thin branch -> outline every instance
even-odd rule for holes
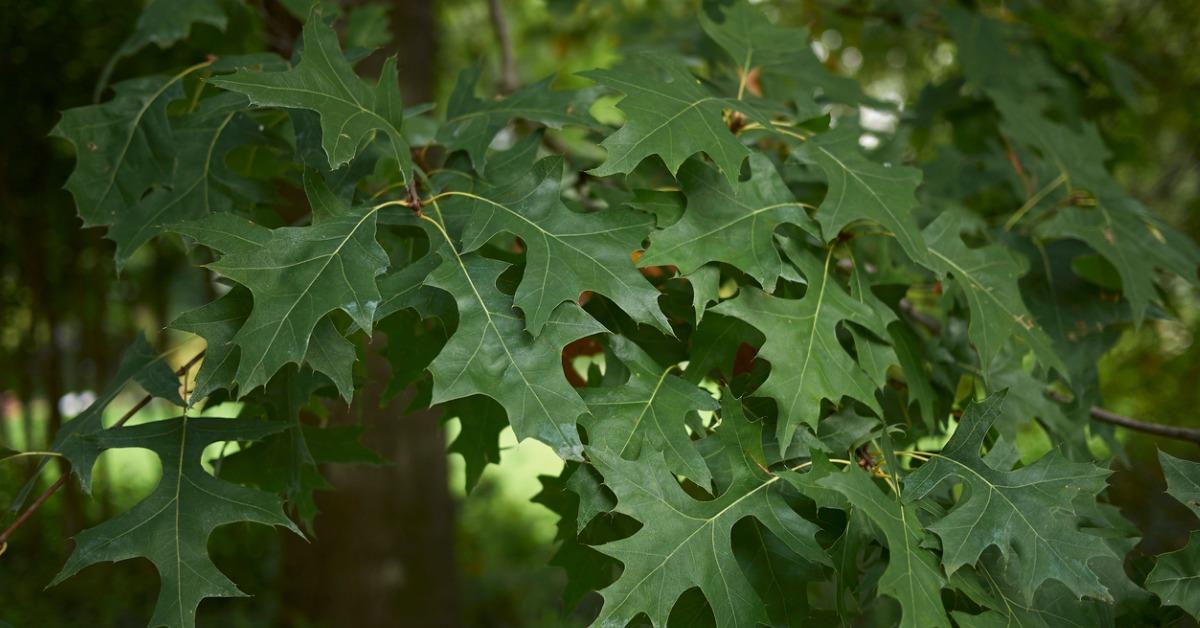
[[[1121,415],[1099,407],[1091,407],[1089,416],[1094,420],[1119,426],[1136,431],[1178,440],[1188,441],[1200,445],[1200,430],[1192,428],[1151,423],[1142,421]]]
[[[51,496],[66,484],[69,474],[63,474],[50,486],[6,529],[0,535],[0,555],[7,549],[7,541]],[[139,411],[148,405],[152,399],[152,395],[147,394],[118,420],[112,427],[121,427]],[[178,376],[183,376],[197,363],[204,357],[206,351],[201,351],[182,366],[174,372]]]
[[[3,458],[0,458],[0,462],[30,457],[62,457],[61,453],[50,451],[26,451],[13,454]]]
[[[505,14],[499,0],[489,0],[488,4],[490,17],[500,50],[501,60],[500,92],[506,94],[515,90],[518,83],[512,42]]]
[[[69,476],[68,474],[63,474],[45,491],[2,533],[0,533],[0,555],[2,555],[7,548],[8,544],[8,540],[15,531],[22,525],[56,492],[64,486]]]

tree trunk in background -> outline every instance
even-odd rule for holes
[[[394,0],[390,14],[389,26],[394,37],[391,44],[375,55],[368,63],[381,64],[383,59],[394,54],[398,55],[397,64],[402,95],[406,107],[433,101],[438,72],[437,63],[437,53],[439,48],[437,15],[439,3],[434,0]]]
[[[391,463],[380,467],[345,466],[329,468],[326,474],[336,489],[317,496],[321,512],[316,521],[316,540],[310,544],[289,535],[283,564],[284,606],[299,625],[374,627],[413,626],[436,628],[458,626],[453,507],[448,490],[445,447],[437,413],[427,410],[408,415],[404,411],[411,398],[411,390],[381,407],[379,401],[391,370],[374,349],[366,364],[370,384],[357,395],[350,413],[368,426],[362,441]]]
[[[435,628],[459,626],[452,498],[449,494],[443,429],[436,412],[405,413],[411,390],[381,407],[380,398],[391,372],[379,352],[384,338],[379,333],[368,349],[366,368],[368,386],[357,394],[350,412],[368,427],[362,441],[391,463],[382,467],[339,467],[325,470],[336,490],[318,495],[321,512],[316,521],[316,540],[310,544],[290,536],[285,543],[283,606],[287,625],[352,626],[359,628],[406,626]],[[434,61],[436,54],[436,2],[398,0],[393,6],[390,23],[396,43],[359,66],[362,74],[376,73],[383,57],[398,54],[401,89],[407,106],[431,100],[434,92]]]

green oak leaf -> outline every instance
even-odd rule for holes
[[[1190,535],[1187,545],[1182,549],[1158,556],[1154,567],[1145,581],[1145,587],[1160,598],[1163,604],[1182,608],[1194,618],[1200,619],[1200,531],[1193,531]]]
[[[1168,237],[1171,231],[1160,227],[1152,216],[1131,199],[1101,200],[1095,208],[1067,207],[1038,227],[1039,235],[1050,238],[1075,238],[1085,242],[1115,267],[1121,279],[1121,291],[1130,303],[1135,321],[1141,321],[1150,302],[1157,298],[1155,287],[1157,283],[1156,269],[1164,269],[1195,283],[1194,271],[1200,263],[1200,255],[1194,244],[1184,238]]]
[[[104,429],[103,418],[106,409],[126,387],[131,382],[138,384],[151,395],[178,404],[182,404],[179,394],[180,380],[162,356],[152,348],[143,336],[139,334],[132,345],[123,354],[116,374],[107,388],[102,391],[91,405],[72,420],[63,424],[57,433],[50,449],[62,454],[70,461],[73,473],[78,479],[84,491],[90,493],[92,472],[99,453],[89,440],[93,434]]]
[[[199,24],[207,24],[223,31],[229,19],[219,0],[151,0],[142,10],[135,25],[135,29],[116,52],[117,57],[130,56],[148,45],[153,44],[161,48],[166,48],[188,37],[192,26]]]
[[[1110,154],[1094,125],[1086,124],[1076,131],[1041,114],[1036,104],[1017,100],[1009,93],[989,93],[1004,118],[1004,129],[1009,135],[1039,151],[1049,170],[1058,172],[1067,191],[1086,190],[1096,198],[1096,206],[1089,208],[1070,206],[1058,211],[1034,230],[1041,238],[1075,238],[1083,241],[1112,264],[1120,275],[1122,292],[1129,300],[1135,321],[1141,321],[1150,302],[1155,299],[1156,269],[1165,269],[1191,282],[1196,283],[1195,269],[1200,262],[1200,249],[1186,238],[1176,237],[1170,229],[1163,228],[1145,208],[1124,193],[1104,165]],[[1046,186],[1055,186],[1056,180]]]
[[[1000,417],[995,426],[1002,437],[1015,443],[1021,428],[1036,419],[1048,432],[1055,436],[1055,441],[1059,448],[1073,460],[1091,459],[1087,443],[1087,433],[1080,417],[1069,416],[1064,405],[1046,394],[1050,385],[1025,368],[1020,357],[1012,352],[1004,352],[996,362],[987,382],[987,389],[993,391],[1008,390]]]
[[[1174,457],[1159,450],[1158,456],[1167,484],[1167,493],[1192,510],[1196,515],[1200,517],[1200,463]]]
[[[402,179],[407,181],[413,170],[409,146],[402,132],[403,112],[394,58],[387,59],[381,70],[378,85],[372,86],[356,75],[340,49],[336,32],[324,22],[319,4],[314,4],[303,29],[303,50],[298,64],[286,72],[264,72],[246,69],[209,81],[216,86],[246,95],[254,105],[312,110],[320,115],[323,145],[331,169],[336,169],[353,159],[363,144],[381,131],[391,144],[389,155],[395,159]]]
[[[482,395],[474,395],[443,403],[445,418],[458,418],[460,422],[460,432],[447,449],[448,453],[462,455],[465,465],[465,490],[468,494],[476,487],[487,465],[500,463],[499,437],[508,423],[505,408],[489,397]]]
[[[721,270],[717,264],[707,264],[686,275],[684,278],[688,283],[692,292],[692,303],[695,316],[695,322],[697,326],[702,322],[704,313],[711,304],[715,304],[720,300]]]
[[[843,397],[851,397],[881,412],[874,394],[876,387],[868,375],[839,343],[836,329],[841,321],[854,321],[887,337],[884,325],[872,308],[849,295],[831,276],[832,251],[827,253],[823,262],[791,240],[784,240],[786,253],[808,280],[807,292],[801,300],[779,298],[746,286],[736,297],[711,308],[710,312],[739,319],[761,331],[768,340],[758,354],[771,363],[771,372],[758,393],[775,399],[780,414],[776,437],[780,443],[789,443],[798,426],[803,423],[816,427],[822,398],[837,402]]]
[[[910,402],[914,400],[918,403],[925,428],[932,430],[935,424],[935,412],[937,405],[937,400],[926,365],[925,352],[920,338],[911,326],[902,321],[897,320],[888,324],[888,332],[892,347],[903,372]]]
[[[1187,545],[1182,549],[1159,556],[1145,583],[1145,587],[1160,598],[1163,604],[1181,607],[1195,618],[1200,619],[1200,531],[1193,531],[1190,535]],[[1159,450],[1158,455],[1167,484],[1166,492],[1200,516],[1200,463],[1174,457]]]
[[[579,486],[585,486],[593,493],[602,493],[603,489],[598,480],[590,478],[585,482],[576,481],[582,475],[596,475],[588,467],[579,463],[567,463],[558,476],[539,475],[541,491],[531,499],[559,516],[555,539],[558,545],[550,564],[566,571],[567,583],[563,592],[564,607],[575,608],[584,596],[603,587],[611,581],[610,574],[614,561],[580,539],[579,534],[583,526],[576,523],[584,517],[585,499],[580,493]]]
[[[479,65],[460,72],[455,88],[448,101],[446,120],[438,130],[437,140],[451,152],[465,150],[477,172],[485,174],[485,152],[495,137],[512,119],[532,120],[557,129],[567,124],[589,125],[589,121],[573,114],[572,108],[575,103],[575,93],[568,91],[557,91],[550,88],[553,76],[522,88],[500,99],[485,101],[475,96],[474,92],[481,73]]]
[[[649,247],[639,262],[640,266],[675,265],[683,275],[691,274],[707,262],[720,261],[733,265],[755,278],[766,290],[772,291],[783,264],[774,244],[774,232],[781,223],[795,224],[814,234],[818,231],[804,210],[804,204],[796,201],[770,160],[765,155],[755,154],[750,157],[750,179],[730,182],[711,167],[697,159],[690,160],[679,170],[678,179],[688,202],[682,218],[664,229],[651,233]]]
[[[209,535],[219,526],[246,521],[298,530],[283,512],[281,499],[273,495],[213,478],[201,465],[201,454],[213,442],[255,440],[282,430],[284,423],[184,417],[101,431],[87,437],[96,455],[107,450],[133,447],[152,450],[161,460],[162,476],[153,492],[129,510],[75,536],[75,549],[50,586],[56,585],[89,565],[144,557],[154,564],[162,583],[150,626],[194,628],[197,608],[204,598],[245,596],[235,584],[222,574],[208,556]]]
[[[1070,462],[1057,452],[1050,452],[1032,464],[1015,470],[998,469],[988,465],[979,454],[986,435],[1001,414],[1005,393],[997,393],[968,406],[955,432],[943,451],[904,480],[905,498],[911,501],[926,497],[942,482],[962,482],[965,488],[963,497],[946,515],[927,527],[942,540],[943,562],[948,573],[978,562],[985,549],[996,545],[1007,563],[1006,571],[1025,603],[1031,602],[1040,586],[1047,580],[1056,580],[1067,586],[1077,597],[1088,596],[1103,600],[1110,599],[1110,593],[1087,562],[1093,558],[1116,557],[1111,547],[1080,530],[1080,518],[1071,505],[1077,496],[1091,498],[1105,488],[1109,471],[1091,464]]]
[[[68,140],[76,150],[76,165],[64,187],[72,194],[84,227],[110,227],[114,232],[107,236],[118,243],[116,261],[120,269],[139,242],[126,243],[124,238],[145,228],[145,216],[135,211],[146,192],[154,185],[171,180],[175,149],[172,129],[167,114],[167,104],[184,96],[180,81],[192,68],[172,77],[153,76],[128,80],[114,85],[114,98],[105,103],[67,110],[50,135]]]
[[[561,304],[551,315],[540,335],[535,338],[525,332],[525,323],[517,314],[511,298],[500,291],[495,283],[508,264],[473,254],[461,254],[451,249],[442,253],[443,261],[429,276],[427,284],[450,293],[456,301],[459,317],[458,328],[429,367],[433,377],[433,404],[442,403],[478,394],[493,398],[503,406],[518,440],[533,437],[549,445],[564,459],[581,459],[583,449],[576,427],[576,421],[588,408],[568,382],[561,367],[562,348],[572,340],[607,331],[574,303]]]
[[[766,610],[733,553],[731,535],[734,525],[746,517],[754,517],[793,552],[812,562],[828,564],[829,560],[814,539],[818,527],[797,515],[782,498],[780,477],[764,471],[760,426],[746,419],[739,401],[726,394],[721,405],[722,423],[713,436],[724,443],[723,450],[732,473],[728,487],[712,501],[698,501],[686,493],[666,467],[662,454],[645,447],[637,460],[625,460],[606,450],[588,448],[588,455],[618,499],[615,510],[642,522],[643,526],[632,536],[595,547],[599,551],[624,563],[620,579],[600,592],[605,601],[595,625],[622,627],[640,613],[646,613],[654,626],[664,626],[677,599],[690,588],[699,587],[710,605],[718,627],[732,626],[752,628],[759,623],[770,624]]]
[[[925,240],[929,245],[931,267],[940,274],[953,276],[965,295],[970,311],[969,336],[979,355],[981,366],[986,374],[1009,339],[1014,336],[1024,341],[1042,364],[1052,367],[1065,376],[1068,372],[1056,353],[1048,336],[1038,325],[1023,302],[1018,284],[1021,267],[1008,251],[997,244],[969,249],[960,236],[960,216],[953,212],[944,212],[923,231]]]
[[[877,584],[879,592],[895,599],[900,603],[902,611],[900,626],[904,628],[919,628],[938,626],[949,628],[950,624],[940,597],[940,591],[947,583],[938,565],[936,555],[923,545],[924,532],[914,508],[886,495],[873,483],[868,474],[852,464],[844,472],[827,474],[815,482],[820,487],[835,491],[844,496],[857,513],[865,515],[883,535],[889,551],[888,564]]]
[[[254,144],[255,123],[240,115],[246,103],[244,97],[234,94],[223,94],[202,101],[196,111],[178,119],[174,124],[171,141],[175,155],[172,175],[134,204],[120,213],[107,234],[117,245],[117,260],[125,260],[139,247],[177,222],[196,219],[218,211],[228,211],[244,201],[248,182],[231,172],[224,163],[225,156],[235,148]]]
[[[328,313],[338,308],[347,313],[358,327],[369,333],[381,297],[375,279],[387,269],[388,257],[375,238],[377,212],[371,208],[351,208],[341,205],[317,179],[306,178],[306,190],[313,205],[313,225],[266,230],[244,220],[228,217],[178,224],[174,230],[224,254],[208,267],[249,289],[254,302],[249,316],[232,340],[246,359],[239,359],[234,381],[243,395],[264,384],[285,364],[301,362],[309,353],[314,331]],[[339,373],[333,379],[344,383],[345,348],[330,336],[328,344],[315,347],[313,359]]]
[[[286,429],[223,458],[220,463],[220,474],[224,479],[254,486],[285,496],[289,508],[311,533],[318,510],[314,495],[316,491],[329,490],[334,487],[325,479],[319,464],[382,464],[384,460],[358,442],[364,426],[352,425],[317,427],[301,423],[301,414],[316,390],[326,385],[325,379],[306,369],[287,367],[274,377],[267,387],[243,407],[242,417],[262,416],[286,422]]]
[[[675,366],[663,367],[633,342],[621,336],[612,336],[608,346],[628,372],[628,379],[605,386],[584,388],[580,392],[591,413],[584,424],[587,429],[590,447],[604,450],[627,459],[637,459],[643,449],[663,452],[668,468],[705,488],[711,488],[711,475],[700,453],[692,443],[685,425],[685,416],[692,411],[716,411],[719,405],[708,392],[672,374]]]
[[[205,358],[195,378],[189,401],[194,402],[207,397],[216,391],[233,389],[238,368],[240,352],[233,341],[239,328],[243,326],[252,309],[252,297],[247,289],[236,287],[228,293],[210,303],[182,314],[171,322],[170,328],[200,335],[206,340]],[[357,357],[354,345],[346,339],[329,318],[323,318],[315,326],[303,363],[332,380],[343,399],[349,402],[353,394],[353,366]]]
[[[195,376],[189,402],[194,402],[205,398],[220,389],[233,387],[233,382],[237,372],[238,350],[233,341],[238,329],[243,325],[252,308],[252,298],[248,290],[236,286],[229,292],[214,301],[184,313],[177,317],[169,324],[170,328],[202,336],[206,343],[204,360]]]
[[[1053,581],[1039,589],[1033,603],[1026,603],[1014,586],[1005,579],[1003,562],[992,552],[988,552],[974,570],[958,570],[950,579],[951,586],[961,591],[974,602],[987,609],[984,613],[973,615],[958,611],[951,613],[956,622],[965,628],[998,628],[1016,626],[1034,628],[1090,628],[1113,625],[1110,608],[1105,604],[1092,600],[1081,600],[1066,587]]]
[[[810,45],[811,37],[806,29],[783,26],[773,22],[758,8],[747,2],[735,2],[718,12],[716,3],[699,12],[700,22],[704,32],[728,53],[736,65],[739,77],[749,75],[755,68],[761,71],[764,95],[775,96],[776,87],[794,98],[802,114],[820,115],[820,111],[812,100],[817,89],[826,97],[849,105],[867,101],[858,82],[851,78],[835,75],[826,68],[814,53]]]
[[[587,71],[581,75],[625,94],[618,106],[628,117],[618,131],[607,136],[600,145],[608,151],[605,162],[588,172],[598,177],[631,172],[647,157],[658,154],[673,175],[683,162],[698,152],[705,152],[733,184],[737,182],[743,162],[750,152],[729,129],[723,119],[723,110],[728,107],[748,109],[749,105],[716,96],[699,82],[678,59],[643,53],[634,55],[614,68]]]
[[[562,158],[552,157],[534,163],[517,178],[497,185],[480,181],[473,192],[445,193],[456,197],[453,212],[470,216],[462,237],[464,253],[476,250],[503,231],[521,237],[527,251],[523,276],[514,300],[524,314],[529,332],[536,336],[562,301],[576,301],[584,291],[593,291],[607,296],[638,322],[650,324],[670,335],[671,327],[658,306],[659,291],[640,274],[634,265],[632,255],[652,227],[653,221],[649,216],[621,207],[584,214],[567,209],[560,197],[560,184],[563,168]]]
[[[908,256],[917,263],[928,266],[930,262],[926,245],[912,211],[918,205],[914,194],[922,179],[921,171],[910,167],[879,164],[864,157],[858,146],[859,134],[850,128],[840,128],[815,136],[803,144],[798,155],[803,161],[815,165],[823,172],[829,188],[815,215],[826,240],[833,240],[850,223],[865,220],[877,222],[889,230]]]

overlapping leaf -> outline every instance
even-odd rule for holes
[[[978,562],[985,549],[996,545],[1007,563],[1006,571],[1025,602],[1031,602],[1040,586],[1047,580],[1058,580],[1077,595],[1109,600],[1109,593],[1089,564],[1090,559],[1116,556],[1109,547],[1079,529],[1080,520],[1070,505],[1078,496],[1090,498],[1105,488],[1108,471],[1088,463],[1071,463],[1053,451],[1031,465],[1014,470],[992,468],[979,456],[986,435],[999,415],[1005,394],[998,393],[968,407],[954,434],[941,453],[904,480],[905,496],[909,501],[926,497],[942,482],[962,482],[966,489],[962,499],[945,516],[927,527],[942,539],[943,563],[949,573]]]
[[[651,233],[650,246],[639,262],[640,266],[675,265],[683,275],[691,274],[707,262],[718,261],[732,264],[756,279],[768,291],[772,290],[783,265],[773,240],[775,229],[784,222],[799,225],[814,233],[816,229],[800,202],[796,201],[767,156],[757,154],[750,156],[750,178],[745,181],[730,182],[700,160],[689,160],[677,174],[681,187],[688,200],[683,217],[665,229]]]
[[[575,422],[588,408],[566,380],[560,358],[563,347],[573,340],[606,330],[574,303],[561,304],[551,315],[540,335],[534,338],[527,334],[510,297],[499,291],[495,282],[508,265],[474,254],[463,255],[451,249],[442,252],[443,261],[429,277],[428,284],[452,294],[456,302],[459,315],[458,328],[429,368],[433,376],[433,403],[441,403],[477,394],[490,396],[502,405],[518,439],[533,437],[551,446],[562,458],[579,459],[583,451]]]
[[[271,494],[234,485],[211,476],[201,465],[201,454],[210,443],[229,440],[254,440],[281,430],[285,424],[181,417],[174,419],[101,431],[87,438],[96,455],[106,450],[133,447],[149,449],[160,458],[163,474],[154,492],[129,510],[75,536],[76,548],[51,585],[56,584],[95,563],[145,558],[155,565],[162,585],[150,625],[177,628],[194,628],[198,604],[209,597],[236,597],[245,595],[213,563],[208,555],[208,539],[215,527],[240,522],[252,522],[283,527],[300,532],[283,513],[281,499]]]
[[[853,321],[886,336],[886,330],[874,310],[849,295],[831,275],[832,251],[820,260],[788,239],[786,253],[808,280],[807,292],[801,300],[779,298],[752,288],[743,288],[739,295],[712,308],[711,312],[740,319],[760,330],[769,339],[760,350],[760,355],[772,364],[770,374],[759,392],[776,400],[780,418],[776,435],[779,442],[788,444],[800,423],[816,426],[822,398],[840,402],[842,397],[850,397],[878,409],[874,394],[875,386],[868,375],[839,343],[836,330],[841,321]]]
[[[700,12],[700,23],[706,34],[720,45],[732,58],[740,77],[748,77],[757,70],[767,96],[792,96],[801,112],[814,114],[818,113],[812,100],[818,90],[827,98],[850,104],[857,104],[866,100],[858,81],[831,73],[816,56],[810,46],[810,38],[807,30],[782,26],[772,21],[760,10],[747,2],[735,2],[724,7],[712,3]]]
[[[637,459],[643,449],[663,452],[668,468],[701,486],[711,487],[711,475],[700,453],[692,444],[685,423],[687,413],[697,411],[715,411],[718,405],[708,392],[672,374],[673,366],[663,367],[634,343],[620,336],[613,336],[609,342],[610,348],[628,371],[628,379],[615,385],[582,389],[581,394],[593,416],[587,423],[590,446],[629,459]]]
[[[465,150],[479,174],[485,174],[485,152],[497,133],[514,119],[532,120],[556,128],[566,124],[588,125],[588,121],[574,113],[575,93],[567,91],[556,91],[550,88],[552,77],[523,88],[501,99],[485,101],[475,96],[474,92],[482,70],[477,66],[461,73],[448,103],[447,118],[438,131],[437,140],[450,151]]]
[[[1081,600],[1063,585],[1051,581],[1039,590],[1032,603],[1025,602],[1019,591],[1005,579],[1002,561],[988,552],[975,570],[958,570],[950,580],[951,585],[965,593],[969,598],[988,610],[979,614],[969,614],[962,611],[951,613],[956,622],[966,628],[990,628],[1002,626],[1019,626],[1033,628],[1058,628],[1064,626],[1075,628],[1090,628],[1113,625],[1108,605],[1089,599]]]
[[[231,172],[224,163],[225,155],[235,147],[253,145],[254,123],[239,115],[245,104],[244,98],[234,94],[225,94],[203,101],[195,112],[176,121],[171,139],[174,162],[170,178],[163,181],[136,203],[120,212],[107,235],[117,243],[118,260],[124,260],[140,246],[174,224],[182,221],[199,218],[216,211],[228,211],[253,193],[253,185]]]
[[[380,132],[390,141],[390,155],[398,164],[401,178],[406,180],[413,173],[409,146],[402,132],[403,112],[394,57],[383,64],[378,85],[372,86],[356,75],[340,49],[335,31],[323,21],[319,3],[315,3],[304,26],[301,59],[295,67],[285,72],[265,72],[247,69],[209,81],[221,88],[245,94],[254,105],[312,110],[318,113],[321,120],[322,140],[330,168],[337,169],[355,156],[365,142]]]
[[[1082,240],[1111,263],[1119,273],[1122,293],[1129,299],[1135,320],[1142,319],[1149,303],[1158,297],[1155,291],[1156,269],[1164,269],[1186,279],[1195,281],[1194,271],[1200,263],[1200,255],[1193,244],[1183,239],[1165,235],[1166,231],[1131,199],[1100,199],[1100,204],[1094,208],[1066,208],[1043,224],[1039,232],[1048,237],[1070,237]]]
[[[1067,371],[1054,351],[1049,339],[1025,307],[1017,281],[1020,274],[1020,267],[1007,250],[995,245],[969,249],[960,236],[960,219],[955,213],[945,212],[922,232],[929,247],[931,265],[941,274],[953,276],[961,287],[969,305],[971,316],[969,331],[971,340],[979,354],[981,364],[985,373],[1010,338],[1016,336],[1025,342],[1042,364],[1052,367],[1065,375]]]
[[[1036,229],[1042,237],[1075,238],[1083,240],[1112,263],[1121,276],[1123,292],[1130,301],[1135,320],[1141,321],[1149,302],[1154,298],[1155,268],[1163,268],[1195,282],[1195,269],[1200,260],[1200,250],[1191,242],[1159,227],[1150,215],[1124,193],[1104,165],[1110,154],[1095,126],[1085,122],[1073,128],[1042,114],[1048,100],[1037,88],[1063,90],[1061,79],[1046,63],[1038,49],[1025,41],[1017,42],[1014,34],[996,21],[956,9],[946,11],[947,22],[956,40],[963,44],[965,72],[970,80],[984,89],[1002,115],[1004,133],[1040,153],[1046,171],[1061,178],[1045,183],[1047,192],[1061,183],[1069,194],[1079,190],[1089,192],[1098,202],[1094,210],[1070,206]],[[1004,55],[997,63],[996,54]]]
[[[593,462],[617,497],[616,510],[640,521],[644,526],[631,537],[598,546],[598,550],[621,561],[625,567],[617,581],[600,592],[605,601],[596,625],[623,626],[644,611],[654,626],[663,626],[681,593],[698,586],[710,604],[717,626],[753,627],[770,621],[762,603],[734,556],[730,536],[734,525],[745,517],[754,517],[796,553],[814,562],[829,562],[813,537],[817,527],[793,512],[780,495],[779,477],[763,471],[760,428],[746,419],[737,400],[726,397],[722,404],[722,424],[714,437],[722,439],[732,474],[729,487],[714,500],[701,502],[687,495],[666,469],[662,456],[645,448],[638,460],[625,460],[603,449],[588,450]]]
[[[220,471],[222,478],[235,482],[252,485],[284,496],[289,509],[297,515],[301,522],[311,533],[318,510],[314,492],[333,488],[317,465],[362,463],[377,464],[383,461],[358,441],[364,427],[353,425],[317,427],[301,423],[301,413],[315,391],[326,385],[325,379],[305,368],[285,367],[270,383],[263,393],[254,397],[253,403],[243,407],[241,417],[285,418],[286,426],[277,433],[269,435],[252,446],[243,448],[221,460]]]
[[[1186,546],[1182,549],[1159,556],[1153,569],[1147,577],[1145,584],[1146,589],[1157,595],[1164,605],[1181,607],[1194,618],[1200,618],[1200,531],[1193,531],[1190,535]]]
[[[649,216],[621,207],[585,214],[572,211],[561,202],[560,187],[563,164],[561,158],[548,158],[532,164],[518,178],[498,184],[479,182],[474,192],[459,194],[454,212],[469,215],[469,222],[463,235],[463,252],[476,250],[503,231],[521,238],[527,250],[524,274],[515,296],[515,302],[525,315],[527,330],[537,336],[561,302],[577,300],[583,291],[593,291],[607,296],[637,321],[653,325],[670,334],[671,327],[657,305],[659,293],[635,268],[631,257],[653,225]]]
[[[925,265],[930,264],[925,242],[912,212],[917,205],[915,192],[921,181],[921,172],[913,168],[875,163],[862,155],[858,147],[858,134],[851,129],[836,129],[812,138],[801,147],[799,157],[822,170],[828,183],[828,191],[816,214],[826,240],[832,240],[848,225],[856,221],[867,220],[879,223],[891,231],[905,252],[913,261]]]
[[[134,31],[122,44],[116,55],[120,57],[131,55],[148,45],[154,44],[161,48],[166,48],[187,37],[192,27],[197,24],[206,24],[224,30],[228,21],[226,13],[219,0],[151,0],[143,9],[137,20]]]
[[[283,227],[271,231],[234,217],[181,224],[175,230],[225,255],[209,267],[250,290],[254,303],[249,316],[232,340],[241,354],[234,380],[243,395],[264,384],[285,364],[298,363],[308,354],[314,331],[327,313],[340,308],[361,328],[369,332],[381,297],[375,279],[387,269],[388,257],[375,239],[377,213],[373,208],[347,208],[326,192],[323,185],[310,178],[309,197],[314,206],[314,225],[302,227]]]
[[[91,405],[72,420],[64,424],[55,437],[50,449],[62,454],[71,462],[72,472],[78,479],[85,492],[90,492],[93,468],[99,453],[89,440],[93,434],[103,429],[103,420],[106,409],[126,387],[131,382],[136,383],[152,395],[176,403],[180,403],[179,390],[180,381],[161,355],[155,352],[143,336],[139,335],[123,355],[116,375],[106,389],[102,391]]]
[[[889,551],[888,564],[878,582],[878,591],[897,600],[902,608],[901,627],[922,628],[926,626],[950,626],[940,595],[941,590],[946,583],[935,555],[923,546],[924,533],[914,508],[884,494],[863,471],[852,466],[843,473],[831,473],[816,481],[819,486],[836,491],[844,496],[855,510],[864,514],[883,534]]]
[[[1164,605],[1180,606],[1195,618],[1200,619],[1200,531],[1193,531],[1190,535],[1186,546],[1179,550],[1159,556],[1145,583],[1146,588],[1157,595]],[[1200,463],[1174,457],[1161,451],[1158,455],[1167,483],[1167,493],[1179,501],[1200,517]]]
[[[171,179],[174,149],[172,129],[167,117],[167,104],[183,96],[182,73],[171,77],[150,77],[128,80],[114,86],[114,99],[101,104],[67,110],[51,135],[68,140],[76,149],[76,165],[65,186],[71,193],[84,226],[111,226],[120,233],[135,233],[146,228],[145,217],[130,213],[130,209],[138,207],[143,196],[151,186]],[[120,266],[136,246],[110,234],[118,243],[117,261]]]
[[[608,151],[605,161],[590,172],[598,177],[631,172],[647,157],[658,155],[673,174],[684,161],[699,152],[705,152],[733,184],[738,180],[742,164],[750,152],[727,127],[722,116],[723,110],[730,106],[748,109],[748,105],[717,96],[700,83],[678,59],[639,53],[614,68],[588,71],[582,75],[623,93],[625,97],[618,106],[627,116],[624,125],[600,144]]]

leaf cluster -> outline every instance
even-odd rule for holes
[[[1121,451],[1110,429],[1089,422],[1088,409],[1098,398],[1097,360],[1123,328],[1168,315],[1159,293],[1167,282],[1195,282],[1200,251],[1125,193],[1105,168],[1106,148],[1080,108],[1080,80],[1009,14],[1004,18],[959,8],[912,8],[912,18],[958,45],[959,66],[906,111],[867,96],[857,82],[829,72],[813,53],[807,31],[775,23],[749,2],[700,6],[701,56],[632,52],[614,67],[584,72],[592,88],[559,91],[548,78],[500,98],[478,95],[479,70],[462,73],[443,115],[401,102],[394,58],[383,64],[377,81],[361,77],[320,3],[309,13],[295,60],[264,53],[205,61],[180,72],[117,83],[111,100],[66,112],[54,134],[75,146],[78,167],[67,183],[86,225],[105,227],[120,264],[153,238],[179,242],[223,293],[170,325],[205,339],[207,355],[181,400],[153,352],[135,346],[113,390],[133,381],[183,407],[180,419],[108,430],[98,420],[112,393],[66,427],[55,446],[85,483],[98,452],[117,447],[147,447],[163,460],[163,479],[143,503],[82,535],[59,580],[94,562],[149,557],[163,582],[151,625],[192,627],[202,598],[239,594],[207,558],[207,535],[219,524],[248,521],[292,528],[312,524],[322,462],[373,462],[354,432],[316,425],[330,399],[352,400],[364,381],[358,365],[386,334],[394,391],[413,388],[417,406],[435,406],[464,426],[451,450],[465,457],[471,482],[497,457],[501,429],[550,445],[568,463],[540,500],[561,514],[558,563],[569,571],[568,604],[595,590],[603,599],[595,625],[799,626],[815,621],[926,626],[1109,624],[1200,613],[1198,539],[1132,578],[1121,566],[1137,539],[1104,497],[1109,453]],[[1163,456],[1171,494],[1196,509],[1197,465]],[[887,109],[901,127],[889,136],[864,127],[863,104]],[[597,95],[615,96],[622,123],[609,127],[591,116]],[[215,476],[201,464],[207,445],[236,442]],[[1054,448],[1040,458],[1022,450],[1022,434],[1045,433]],[[236,419],[197,418],[195,412],[237,400]],[[221,25],[210,3],[193,3],[195,12],[171,16]],[[159,19],[155,2],[138,30]]]

